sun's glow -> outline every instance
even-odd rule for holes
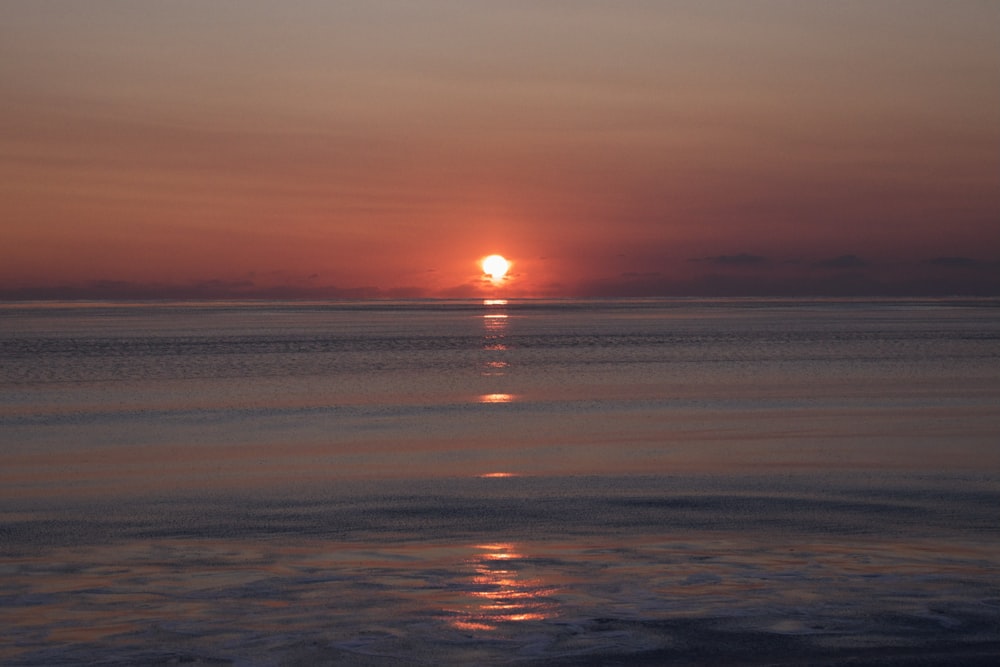
[[[510,262],[501,255],[494,254],[487,257],[482,260],[482,268],[485,274],[489,275],[493,282],[498,282],[502,280],[509,270],[510,266]]]

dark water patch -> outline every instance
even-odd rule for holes
[[[676,665],[681,667],[736,666],[754,667],[759,666],[784,667],[807,665],[818,667],[947,667],[958,665],[973,667],[992,667],[1000,657],[1000,642],[989,641],[968,643],[960,640],[939,640],[909,641],[918,645],[894,645],[831,649],[804,638],[794,636],[719,630],[710,622],[698,621],[687,622],[676,621],[665,624],[655,624],[653,631],[665,634],[674,645],[669,647],[631,653],[602,652],[597,654],[537,659],[512,663],[535,667],[592,667],[608,665],[632,665],[645,666]],[[615,623],[603,618],[602,623],[611,628]]]
[[[983,536],[996,534],[995,509],[1000,503],[1000,493],[985,487],[964,488],[943,477],[932,483],[898,476],[878,489],[829,476],[759,478],[676,477],[456,479],[340,484],[335,488],[303,488],[294,496],[280,494],[208,493],[157,500],[136,498],[120,503],[76,501],[72,506],[37,508],[0,523],[0,550],[6,554],[67,544],[92,544],[141,539],[266,539],[289,535],[307,535],[343,539],[437,539],[496,533],[529,539],[540,534],[595,535],[623,532],[780,530],[846,536],[887,534],[928,535],[974,532]]]

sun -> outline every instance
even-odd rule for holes
[[[489,275],[492,282],[496,283],[501,281],[507,273],[510,267],[510,262],[501,255],[494,254],[487,257],[482,260],[482,268],[485,274]]]

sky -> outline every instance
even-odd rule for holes
[[[172,2],[3,0],[0,9],[0,298],[323,298],[794,295],[1000,295],[1000,1],[857,0],[523,1],[428,0]],[[512,269],[498,285],[484,276],[478,260],[495,252],[508,257]]]

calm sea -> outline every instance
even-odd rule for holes
[[[719,664],[988,665],[1000,660],[1000,300],[685,300],[340,302],[0,303],[0,663],[11,665]]]

